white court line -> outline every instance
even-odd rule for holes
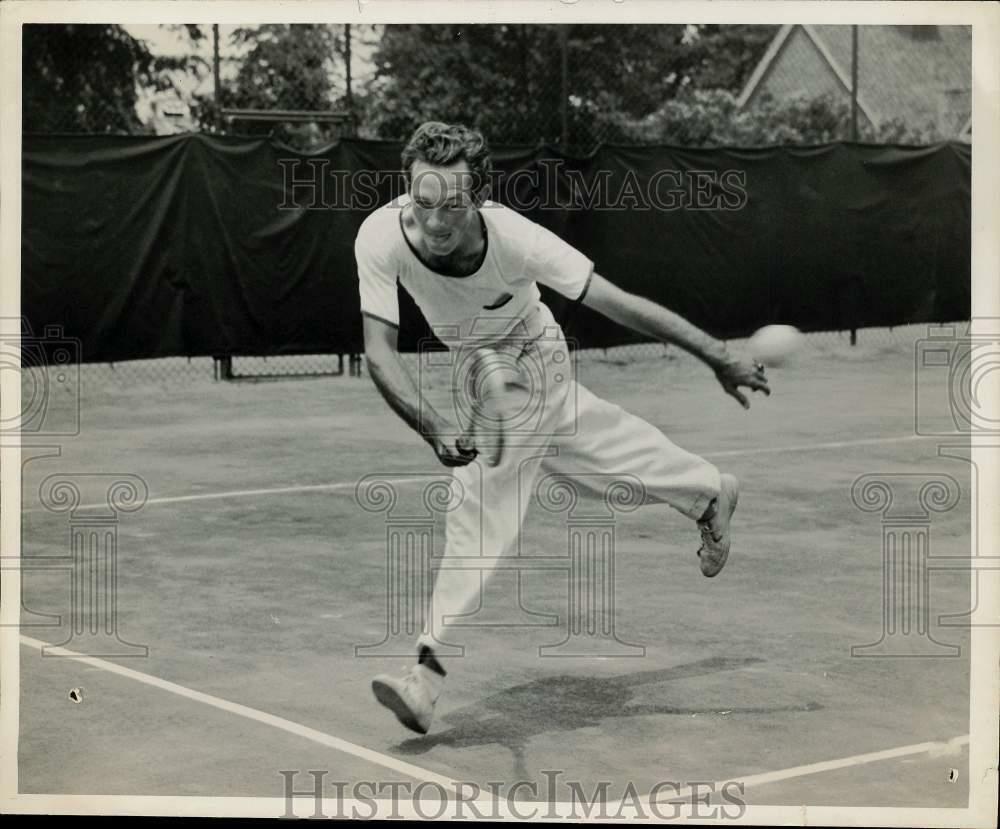
[[[20,639],[22,644],[39,650],[46,645],[55,656],[71,658],[89,666],[104,670],[209,706],[270,726],[403,774],[418,780],[435,783],[447,789],[457,790],[458,782],[433,772],[286,719],[217,697],[190,689],[172,682],[98,658],[85,656],[21,634]]]
[[[742,783],[745,788],[826,772],[924,753],[946,755],[959,753],[961,747],[970,743],[970,734],[955,737],[945,742],[927,742],[833,760],[791,767],[786,769],[743,777],[736,775],[729,780],[716,782],[713,788],[707,790],[711,792],[721,792],[726,783]],[[700,785],[701,791],[700,795],[689,787],[676,792],[664,793],[664,797],[654,798],[652,802],[664,804],[679,800],[687,800],[693,795],[704,797],[707,789]]]
[[[84,664],[122,676],[263,724],[268,725],[422,781],[431,782],[456,792],[461,791],[459,782],[422,768],[271,714],[201,692],[98,658],[85,656],[21,634],[21,644],[40,650],[46,644],[55,655],[74,659]],[[970,742],[970,735],[963,735],[944,742],[927,742],[821,762],[717,782],[710,791],[721,792],[727,782],[743,783],[744,788],[830,771],[923,753],[957,754],[960,748]],[[688,787],[653,801],[662,804],[703,795]]]
[[[753,448],[706,453],[702,456],[706,458],[719,457],[728,457],[746,455],[756,455],[800,451],[811,451],[873,445],[907,442],[918,440],[953,438],[967,436],[957,432],[943,435],[922,435],[914,434],[899,436],[864,439],[774,447]]]
[[[296,485],[281,487],[225,491],[179,496],[171,496],[147,499],[143,506],[159,504],[246,497],[316,491],[332,491],[354,489],[358,483],[338,482],[333,483],[306,485]],[[389,483],[404,483],[430,480],[434,475],[414,475],[405,477],[379,479]],[[100,508],[107,509],[107,501],[103,502],[80,505],[75,510],[96,509]],[[45,512],[51,511],[43,507],[21,511],[26,514]]]
[[[704,453],[702,457],[708,458],[771,454],[789,452],[813,451],[944,438],[964,437],[964,433],[955,433],[948,435],[911,435],[773,447],[760,447]],[[147,499],[144,506],[163,504],[307,492],[347,490],[356,487],[357,483],[335,483],[224,491],[219,492],[154,498]],[[435,475],[415,475],[402,478],[385,478],[388,483],[414,483],[431,480]],[[79,505],[76,510],[107,508],[107,502]],[[45,507],[22,510],[22,514],[33,514],[49,512]]]

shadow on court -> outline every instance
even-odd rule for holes
[[[550,676],[500,691],[473,704],[446,714],[441,721],[448,728],[423,737],[408,739],[395,746],[393,750],[410,755],[422,754],[437,746],[460,748],[493,744],[502,746],[513,752],[518,779],[526,779],[528,772],[523,763],[523,752],[528,740],[546,732],[571,731],[600,725],[602,721],[615,718],[656,715],[713,715],[766,714],[816,711],[824,707],[815,702],[790,705],[751,706],[698,706],[669,704],[669,688],[662,691],[663,703],[634,702],[636,689],[645,686],[725,672],[763,663],[764,659],[715,657],[663,669],[630,673],[607,677],[591,677],[567,675]]]

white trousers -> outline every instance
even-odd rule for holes
[[[548,308],[542,304],[517,337],[496,347],[510,368],[503,407],[506,414],[506,446],[501,462],[493,468],[480,460],[454,470],[454,486],[462,501],[447,516],[444,559],[440,561],[431,604],[431,618],[417,646],[458,642],[452,624],[479,607],[482,589],[495,567],[495,559],[512,553],[536,484],[544,484],[552,472],[597,496],[633,502],[667,504],[693,520],[700,519],[719,492],[719,471],[707,461],[676,446],[654,426],[614,404],[600,398],[574,379],[567,345]],[[449,567],[448,559],[484,558],[473,567]],[[616,481],[614,492],[604,488]]]

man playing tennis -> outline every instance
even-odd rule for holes
[[[536,282],[547,286],[646,336],[677,345],[700,358],[713,370],[724,391],[748,408],[749,402],[740,387],[771,393],[761,365],[734,359],[724,345],[659,304],[621,290],[595,272],[593,262],[551,232],[510,209],[487,201],[491,160],[482,134],[462,126],[428,121],[417,129],[401,154],[410,192],[370,214],[361,227],[355,243],[367,364],[373,380],[390,407],[429,444],[442,464],[450,467],[463,495],[460,505],[448,514],[444,563],[449,556],[499,556],[508,552],[517,539],[527,502],[516,490],[544,468],[565,473],[625,473],[641,481],[647,502],[666,503],[698,524],[700,567],[704,576],[715,577],[725,565],[730,549],[730,521],[738,499],[738,480],[675,445],[652,425],[591,393],[573,379],[565,338],[547,306],[541,302]],[[408,290],[433,328],[449,327],[449,346],[457,350],[487,347],[506,354],[514,370],[499,406],[524,411],[526,394],[536,414],[533,440],[512,441],[495,467],[476,460],[480,452],[461,438],[463,426],[428,405],[398,353],[397,281]],[[426,734],[446,672],[435,653],[449,623],[477,606],[485,571],[441,567],[434,587],[432,615],[417,643],[417,663],[401,678],[382,675],[373,680],[374,695],[407,727]],[[542,370],[545,384],[518,382],[518,369]]]

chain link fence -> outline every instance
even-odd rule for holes
[[[105,395],[168,393],[171,389],[204,385],[208,388],[221,381],[245,384],[293,380],[352,382],[359,378],[369,378],[362,355],[345,354],[292,355],[271,357],[177,357],[107,363],[89,363],[78,366],[79,387],[83,395],[98,399]],[[854,343],[850,332],[825,331],[805,334],[792,366],[813,359],[834,359],[862,363],[894,356],[913,355],[917,341],[928,335],[929,325],[920,324],[888,328],[873,328],[860,330]],[[626,367],[648,368],[655,371],[665,366],[688,365],[694,370],[698,360],[676,347],[659,343],[638,343],[607,348],[582,349],[575,352],[575,362],[584,379],[598,372]],[[33,366],[22,368],[22,396],[26,401],[41,388],[53,385],[46,367]],[[418,376],[422,358],[418,353],[403,353],[401,357],[414,376]],[[748,356],[745,339],[726,341],[731,352]],[[967,322],[948,323],[960,334],[966,330]]]
[[[782,103],[763,93],[752,117],[744,107],[747,83],[775,38],[787,37],[792,54],[796,27],[692,25],[264,25],[258,26],[33,24],[24,26],[24,132],[164,135],[192,131],[233,135],[267,135],[303,151],[313,151],[345,136],[402,141],[424,120],[472,121],[496,144],[549,145],[570,155],[587,155],[603,142],[623,144],[813,143],[854,138],[886,140],[942,138],[915,125],[890,124],[881,134],[870,125],[853,128],[850,96],[824,93],[809,103],[776,85]],[[276,377],[351,376],[362,372],[359,356],[331,354],[278,357],[178,358],[86,367],[98,383],[168,383],[193,379],[260,380]],[[960,33],[951,32],[935,49],[954,58],[933,68],[934,90],[945,89],[950,108],[938,105],[938,115],[956,134],[967,115],[971,70],[963,93],[960,68],[968,60]],[[866,32],[852,54],[861,89],[877,80],[877,51],[891,48]],[[658,344],[637,344],[586,355],[586,359],[660,359],[665,347]],[[881,33],[901,55],[932,37],[925,31]],[[827,51],[851,62],[849,27],[818,27],[830,30]],[[836,331],[810,335],[811,341],[850,350],[854,335]],[[897,344],[900,329],[864,329],[860,341]],[[921,63],[905,63],[900,83],[921,92]],[[771,74],[797,76],[795,70],[777,65]],[[875,31],[922,27],[861,27]]]

